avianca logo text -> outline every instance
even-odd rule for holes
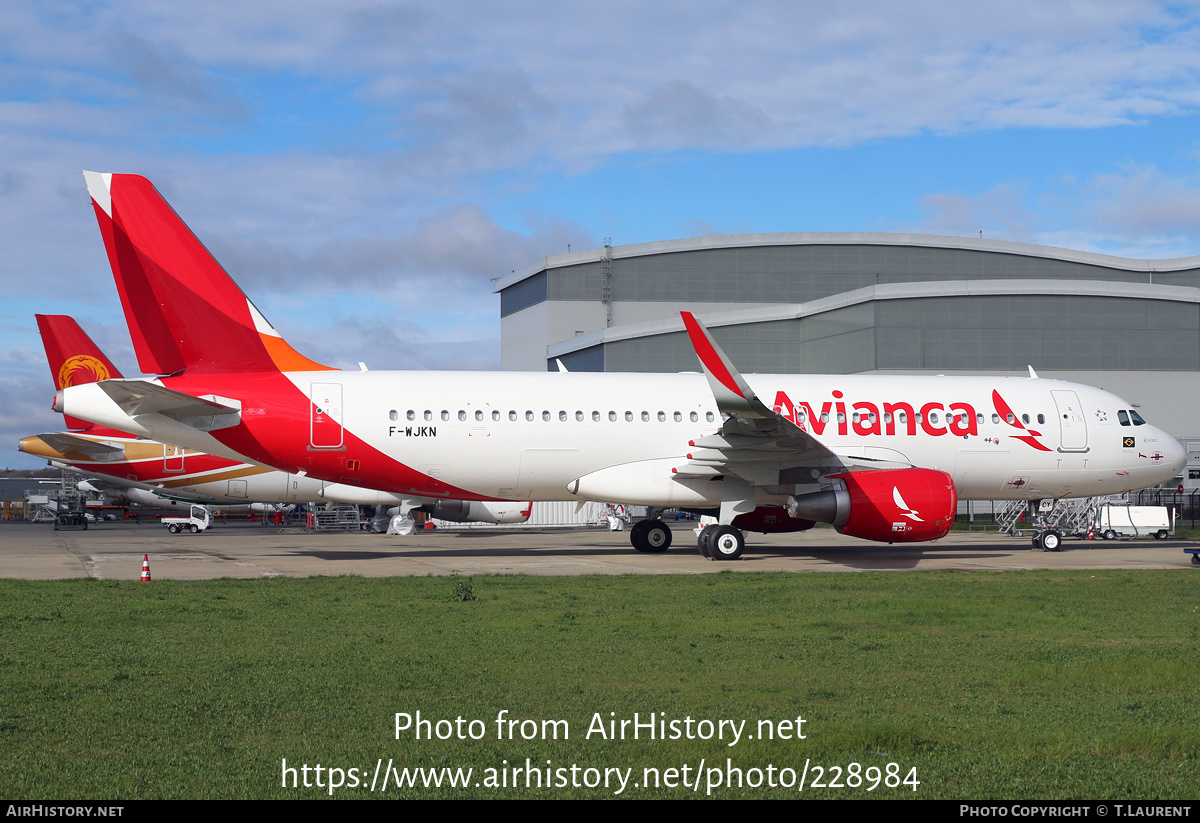
[[[783,390],[777,392],[773,410],[791,421],[801,428],[816,435],[823,435],[830,422],[836,421],[837,435],[848,435],[851,428],[856,435],[896,435],[898,422],[903,428],[901,433],[916,436],[918,425],[925,434],[936,436],[951,434],[957,436],[978,435],[977,413],[972,405],[960,402],[951,403],[948,408],[943,403],[929,402],[917,409],[911,404],[902,402],[878,404],[866,401],[853,402],[849,414],[841,391],[834,390],[832,394],[833,399],[823,403],[819,413],[805,400],[795,404]],[[943,416],[946,425],[940,425]]]
[[[819,412],[807,401],[793,402],[785,392],[777,391],[773,409],[802,429],[818,436],[824,434],[832,422],[836,427],[836,434],[868,436],[917,435],[919,429],[929,436],[978,436],[982,417],[970,403],[955,402],[948,405],[938,402],[925,403],[918,408],[907,402],[882,402],[860,401],[847,405],[842,392],[834,390],[831,400],[823,402]],[[1040,451],[1052,451],[1040,441],[1042,434],[1025,426],[996,390],[991,397],[995,408],[994,422],[1002,422],[1020,431],[1010,436]]]

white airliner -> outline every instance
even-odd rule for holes
[[[142,438],[68,417],[69,431],[30,436],[19,441],[19,451],[44,457],[53,465],[92,477],[86,489],[121,495],[141,505],[168,506],[178,503],[207,502],[231,505],[292,504],[324,501],[376,506],[406,517],[417,510],[439,519],[460,522],[516,523],[529,519],[529,502],[433,500],[409,497],[323,481],[311,476],[293,475],[273,469]],[[121,376],[119,371],[72,317],[59,315],[35,315],[56,389]]]
[[[720,522],[700,533],[699,550],[714,559],[736,559],[744,549],[743,531],[794,531],[829,522],[846,534],[889,543],[935,540],[950,530],[959,500],[1082,497],[1138,489],[1172,479],[1185,466],[1185,451],[1172,437],[1142,420],[1128,402],[1094,387],[1037,378],[781,375],[740,375],[701,324],[687,312],[682,317],[705,374],[351,372],[332,370],[301,356],[283,340],[144,177],[85,173],[142,370],[164,378],[103,381],[59,390],[54,407],[59,411],[145,436],[329,481],[400,494],[479,500],[596,500],[712,513]],[[671,544],[671,531],[657,518],[638,523],[630,538],[639,551],[663,551]],[[1052,531],[1040,536],[1046,548],[1057,549],[1061,535]]]

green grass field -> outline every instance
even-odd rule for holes
[[[621,775],[606,768],[628,774],[622,797],[684,797],[709,793],[719,797],[1120,798],[1200,798],[1200,616],[1194,573],[1186,571],[867,574],[721,574],[697,576],[263,579],[200,582],[0,581],[0,796],[16,799],[287,798],[328,796],[329,773],[317,788],[316,765],[343,770],[335,797],[601,797],[615,795]],[[368,791],[379,761],[395,768],[472,768],[468,788],[424,787]],[[586,732],[593,720],[633,719],[634,713],[678,724],[681,739],[607,739]],[[396,739],[395,714],[465,722],[481,739],[416,740],[411,730]],[[698,739],[703,720],[745,722],[740,741]],[[539,739],[498,739],[496,716],[504,710]],[[796,721],[806,738],[784,723],[776,729],[790,739],[756,740],[759,721]],[[569,739],[541,739],[541,721],[564,720]],[[729,787],[727,763],[741,770],[742,786]],[[523,771],[527,758],[540,770],[541,788]],[[301,786],[284,787],[284,758]],[[659,786],[644,786],[646,768],[658,770]]]

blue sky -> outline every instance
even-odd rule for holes
[[[898,231],[1007,239],[1153,259],[1200,254],[1200,9],[1195,2],[841,2],[422,2],[279,0],[168,5],[157,0],[9,0],[0,6],[0,265],[5,298],[0,304],[0,438],[61,428],[32,314],[72,313],[128,374],[136,368],[80,170],[135,172],[148,176],[294,346],[320,361],[377,368],[498,368],[498,303],[488,281],[549,254],[574,249],[708,234],[784,231]],[[33,468],[37,462],[11,451],[7,465]]]

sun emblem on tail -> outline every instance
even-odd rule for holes
[[[105,380],[110,377],[110,372],[103,362],[96,358],[89,355],[76,355],[65,360],[58,372],[57,378],[58,388],[65,388],[70,386]]]

